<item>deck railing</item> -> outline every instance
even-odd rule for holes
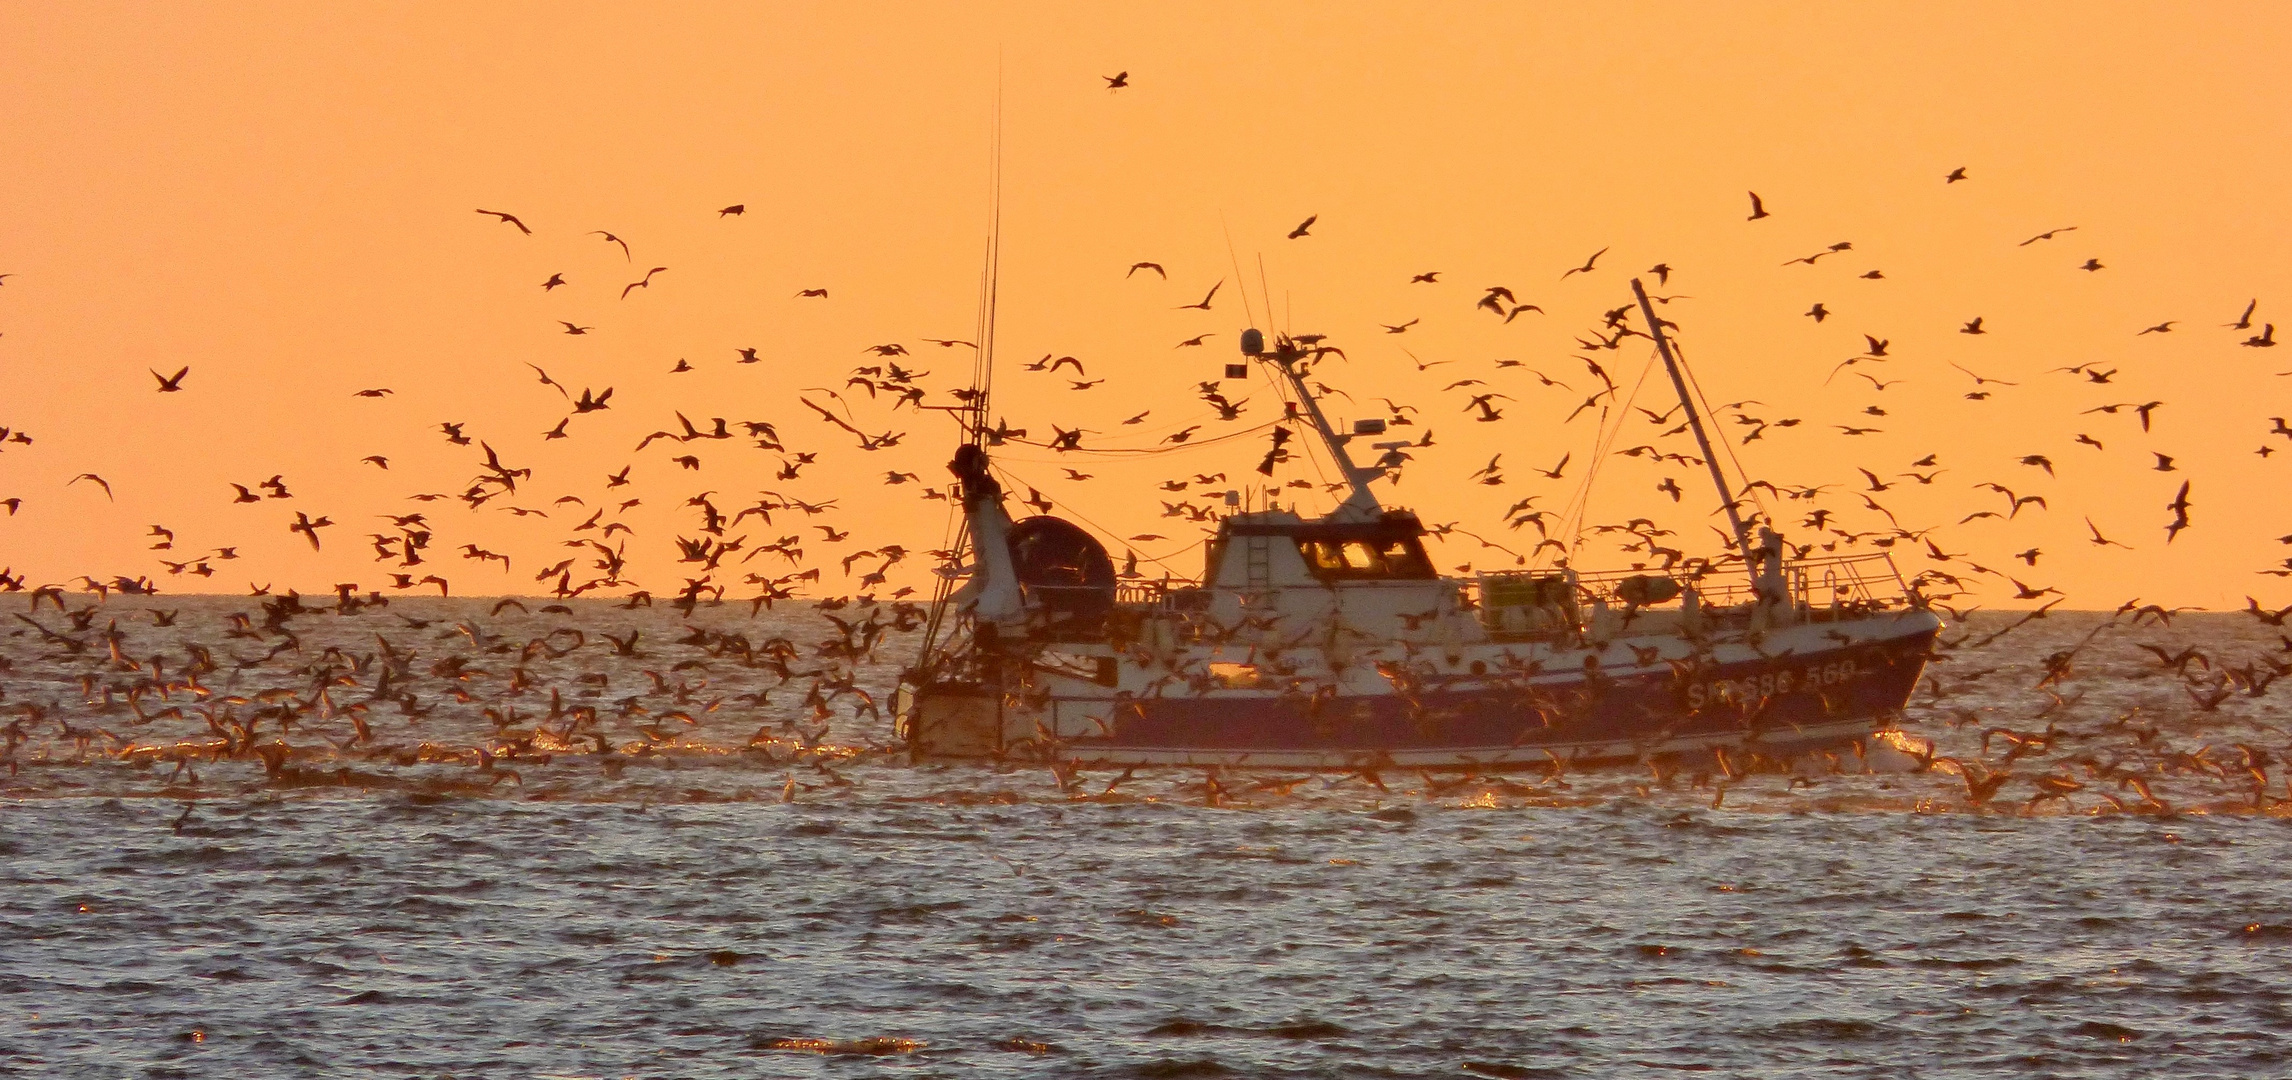
[[[1909,591],[1888,553],[1871,553],[1785,561],[1782,568],[1788,595],[1794,603],[1808,608],[1897,606],[1908,603]],[[1749,579],[1737,566],[1681,580],[1695,588],[1700,604],[1709,607],[1726,607],[1750,603],[1756,598]],[[1663,577],[1660,572],[1622,570],[1577,573],[1576,583],[1583,600],[1599,600],[1614,606],[1627,606],[1618,590],[1629,580],[1649,576]],[[1488,580],[1501,575],[1490,573]]]
[[[1784,561],[1783,572],[1789,597],[1797,604],[1814,608],[1844,605],[1897,606],[1908,602],[1910,590],[1887,552],[1868,553]],[[1128,608],[1184,607],[1203,596],[1200,581],[1167,578],[1150,581],[1128,581],[1117,584],[1116,604]],[[1750,582],[1737,565],[1678,578],[1682,585],[1693,585],[1700,603],[1708,608],[1746,604],[1755,598]],[[1598,600],[1619,607],[1627,605],[1618,590],[1634,579],[1667,577],[1664,571],[1623,569],[1574,573],[1578,601]],[[1493,583],[1551,578],[1563,572],[1547,571],[1491,571],[1462,583],[1477,605],[1482,590]],[[1302,587],[1318,591],[1322,585]]]

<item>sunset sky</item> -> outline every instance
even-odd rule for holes
[[[1380,496],[1528,553],[1536,531],[1506,529],[1503,511],[1528,495],[1557,519],[1597,457],[1592,523],[1650,515],[1708,554],[1715,499],[1702,472],[1612,453],[1639,444],[1694,450],[1635,418],[1597,455],[1599,407],[1562,422],[1599,384],[1578,355],[1593,355],[1629,396],[1651,360],[1643,338],[1588,354],[1578,347],[1645,276],[1713,401],[1787,428],[1716,416],[1713,428],[1754,477],[1826,493],[1775,505],[1793,541],[1837,541],[1797,523],[1819,505],[1853,530],[1886,525],[1855,492],[1868,490],[1908,527],[1999,576],[1895,546],[1904,574],[1942,565],[1991,605],[2015,606],[2007,579],[2066,592],[2070,605],[2292,603],[2282,566],[2292,438],[2269,429],[2292,405],[2292,348],[2245,347],[2271,321],[2292,339],[2292,9],[2281,5],[1601,5],[1594,9],[1305,4],[679,7],[542,4],[118,5],[5,3],[0,23],[0,424],[35,441],[0,443],[0,565],[34,583],[148,573],[170,592],[388,584],[368,539],[390,514],[426,513],[435,535],[426,565],[462,594],[528,593],[591,512],[630,524],[631,579],[663,595],[697,572],[675,563],[675,536],[699,536],[695,494],[731,514],[769,490],[836,509],[743,522],[751,547],[796,533],[833,594],[850,550],[946,543],[948,508],[893,472],[943,487],[956,426],[845,383],[877,344],[902,344],[936,405],[969,381],[971,351],[923,339],[974,339],[1000,102],[1002,251],[996,413],[1039,438],[1081,425],[1085,447],[1149,448],[1191,424],[1201,439],[1279,418],[1270,383],[1228,382],[1243,419],[1223,424],[1195,392],[1233,358],[1242,327],[1327,334],[1347,355],[1318,369],[1341,420],[1387,415],[1380,396],[1421,409],[1395,436],[1436,435]],[[1198,573],[1200,525],[1162,516],[1163,478],[1226,472],[1191,498],[1254,481],[1264,433],[1177,455],[1108,457],[1008,446],[1004,467],[1158,571]],[[745,440],[637,443],[689,418],[764,421],[818,461],[780,482],[783,457]],[[480,508],[407,497],[466,488],[483,455],[440,434],[451,420],[532,478]],[[842,394],[859,429],[910,435],[872,453],[798,402]],[[569,405],[529,367],[614,397],[547,440]],[[1514,558],[1453,535],[1435,553],[1443,566],[1511,567]],[[1497,284],[1543,309],[1505,321],[1474,304]],[[212,578],[170,575],[163,563],[231,546]],[[2010,505],[1985,482],[2046,499],[2010,520],[1961,518]],[[279,474],[295,497],[239,505],[232,490]],[[1078,357],[1095,386],[1023,366],[1045,355]],[[321,553],[286,528],[297,512],[332,519]],[[2187,481],[2193,526],[2167,546],[2168,503]],[[796,569],[774,554],[719,573],[739,599],[742,574]],[[1493,391],[1504,419],[1482,424],[1466,399]],[[1659,373],[1628,404],[1671,408]],[[459,556],[465,543],[513,557],[511,570]],[[180,393],[158,393],[155,378],[189,366]],[[1503,485],[1472,479],[1498,453]],[[1324,477],[1302,459],[1274,479]],[[515,213],[530,235],[473,210]],[[893,583],[923,585],[920,556]],[[1581,565],[1622,564],[1594,545]]]

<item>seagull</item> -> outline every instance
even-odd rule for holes
[[[550,291],[559,286],[566,284],[561,273],[553,273],[551,277],[540,285],[545,291]]]
[[[1287,234],[1287,238],[1292,240],[1310,235],[1308,231],[1318,218],[1318,214],[1310,216]]]
[[[579,326],[569,321],[559,320],[561,324],[566,328],[564,332],[569,335],[584,335],[594,328],[589,326]]]
[[[1129,86],[1128,79],[1129,73],[1125,70],[1112,77],[1101,77],[1107,84],[1107,88],[1111,91],[1118,90]]]
[[[1158,263],[1147,261],[1141,261],[1131,265],[1125,276],[1126,279],[1141,270],[1152,270],[1159,276],[1166,280],[1167,276],[1165,269]]]
[[[2050,240],[2059,233],[2076,230],[2078,226],[2068,226],[2066,227],[2059,227],[2036,235],[2022,242],[2018,246],[2028,246],[2039,241]]]
[[[163,393],[178,392],[181,388],[180,383],[187,374],[189,369],[186,365],[172,376],[162,376],[153,369],[151,373],[158,382],[157,391]]]
[[[1769,212],[1765,210],[1762,200],[1756,191],[1748,192],[1751,203],[1752,212],[1746,220],[1755,221],[1770,216]]]
[[[625,260],[633,261],[627,243],[609,231],[595,230],[588,234],[602,236],[608,241],[620,245],[624,251]]]
[[[1179,306],[1177,310],[1195,309],[1207,311],[1211,309],[1211,302],[1217,292],[1222,286],[1222,278],[1218,283],[1213,285],[1202,301],[1196,304]]]
[[[85,480],[92,481],[104,490],[108,500],[115,501],[112,491],[108,482],[98,475],[91,473],[82,473],[67,482],[66,486]]]
[[[736,216],[743,215],[745,211],[745,204],[733,204],[723,208],[718,211],[720,218],[726,216]]]
[[[1588,273],[1592,271],[1598,258],[1606,252],[1608,248],[1604,247],[1588,258],[1582,266],[1569,269],[1563,273],[1561,280],[1576,273]]]
[[[653,275],[664,271],[669,268],[662,266],[656,266],[648,271],[642,280],[625,286],[620,298],[625,300],[630,291],[640,287],[648,287]]]
[[[305,513],[297,511],[297,521],[289,525],[290,532],[299,532],[305,534],[315,552],[320,550],[320,540],[316,529],[333,525],[329,518],[322,516],[314,520],[308,517]]]
[[[2135,336],[2140,336],[2152,333],[2169,333],[2177,320],[2168,320],[2139,331]]]
[[[2257,308],[2257,298],[2251,300],[2238,321],[2228,324],[2224,324],[2225,328],[2244,330],[2251,328],[2251,319]]]
[[[482,209],[478,209],[474,212],[495,217],[501,221],[514,225],[524,234],[531,235],[532,231],[517,216],[507,213]]]
[[[1956,168],[1944,177],[1946,184],[1955,183],[1967,179],[1965,167],[1961,166]]]

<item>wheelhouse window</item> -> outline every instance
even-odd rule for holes
[[[1363,580],[1386,579],[1421,580],[1437,577],[1418,540],[1409,537],[1366,538],[1300,539],[1298,543],[1305,561],[1315,576],[1325,579]]]

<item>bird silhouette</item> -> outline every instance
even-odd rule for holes
[[[1606,253],[1608,248],[1604,247],[1589,257],[1583,265],[1569,269],[1561,275],[1561,280],[1578,273],[1589,273],[1594,269],[1597,259]]]
[[[664,266],[657,266],[650,269],[640,281],[625,286],[619,298],[625,300],[630,292],[638,288],[648,288],[653,276],[668,269]]]
[[[2168,545],[2176,538],[2177,534],[2190,526],[2189,512],[2192,507],[2189,498],[2192,483],[2184,480],[2179,489],[2175,498],[2166,508],[2174,514],[2174,520],[2166,526],[2167,539]]]
[[[1757,192],[1752,191],[1748,193],[1751,205],[1751,213],[1746,220],[1756,221],[1771,216],[1764,206],[1763,201]]]
[[[157,392],[166,393],[181,391],[181,383],[189,370],[187,366],[181,368],[172,376],[162,376],[154,370],[150,372],[158,382]]]
[[[477,213],[495,217],[503,222],[511,224],[518,228],[522,234],[532,235],[532,230],[523,223],[517,216],[508,213],[481,209],[477,209]]]
[[[624,252],[625,261],[634,261],[626,242],[609,231],[595,230],[588,234],[602,236],[607,242],[611,242],[620,246]]]
[[[1317,214],[1307,218],[1287,234],[1287,238],[1292,240],[1308,236],[1310,227],[1318,221]]]

